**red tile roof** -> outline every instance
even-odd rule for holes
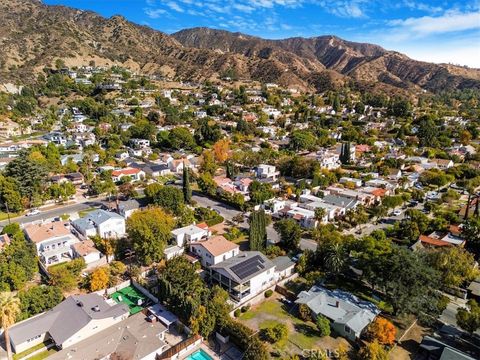
[[[112,171],[112,176],[127,175],[132,175],[140,173],[141,170],[140,169],[132,168],[127,168],[123,169],[117,170]]]
[[[430,245],[439,247],[444,246],[451,246],[453,245],[448,242],[428,236],[422,235],[419,238],[419,239],[422,243]]]

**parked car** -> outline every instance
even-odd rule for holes
[[[41,213],[40,210],[36,209],[33,209],[31,210],[24,215],[27,216],[33,216],[37,215]]]
[[[400,216],[402,213],[403,212],[399,209],[397,209],[393,211],[393,215],[396,216]]]

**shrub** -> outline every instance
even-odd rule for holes
[[[306,304],[300,304],[298,308],[298,315],[301,320],[306,321],[311,321],[311,312],[309,308]]]
[[[234,317],[237,318],[241,315],[241,313],[240,309],[236,309],[234,312]]]
[[[267,327],[263,332],[264,336],[266,337],[269,342],[274,343],[278,342],[284,339],[288,336],[288,329],[286,325],[282,324],[277,324],[270,327]]]
[[[273,295],[273,291],[270,289],[268,289],[264,294],[265,298],[268,298],[272,296]]]
[[[320,337],[327,336],[329,336],[331,332],[330,326],[330,322],[327,318],[322,315],[318,315],[316,322],[316,325],[320,335]]]
[[[241,312],[244,313],[248,311],[250,309],[250,305],[248,304],[241,307]]]

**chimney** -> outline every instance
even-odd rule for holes
[[[339,308],[339,301],[337,300],[335,304],[335,307],[338,308]]]

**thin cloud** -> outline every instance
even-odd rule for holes
[[[145,11],[144,12],[149,18],[153,19],[157,19],[161,17],[163,15],[167,14],[167,11],[163,9],[158,9],[147,8],[143,10]]]
[[[393,20],[388,23],[391,26],[404,30],[407,34],[419,36],[428,36],[428,35],[463,31],[470,30],[480,29],[480,11],[470,12],[446,11],[442,16],[433,17],[431,16],[427,16],[416,18],[409,18],[401,20]]]
[[[182,13],[184,12],[184,10],[180,5],[173,1],[170,1],[166,3],[166,7],[167,6],[172,10]]]

